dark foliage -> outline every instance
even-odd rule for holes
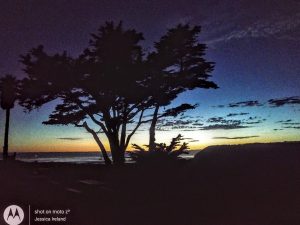
[[[133,161],[137,162],[138,163],[146,164],[150,163],[151,164],[156,163],[160,164],[161,163],[175,162],[184,159],[180,157],[183,154],[188,154],[188,150],[189,148],[187,143],[179,143],[183,140],[182,135],[179,134],[177,137],[173,138],[170,144],[168,145],[164,143],[155,143],[155,148],[150,150],[150,149],[146,150],[146,149],[135,144],[132,145],[135,150],[133,151],[128,152]]]
[[[198,42],[198,37],[202,29],[198,26],[193,27],[187,24],[186,25],[178,24],[175,28],[169,29],[165,35],[161,37],[159,41],[155,43],[155,51],[149,55],[147,63],[151,76],[147,81],[146,85],[153,98],[153,105],[155,109],[153,115],[149,132],[149,148],[153,149],[155,145],[155,128],[159,118],[170,116],[175,116],[188,110],[196,107],[196,105],[192,105],[184,104],[175,108],[166,110],[159,115],[159,109],[164,106],[169,105],[171,101],[175,99],[180,93],[197,88],[203,88],[207,89],[212,88],[219,88],[214,82],[207,80],[211,76],[210,74],[213,70],[214,66],[214,62],[209,62],[204,59],[206,45]]]
[[[18,81],[14,76],[10,75],[6,75],[0,79],[0,92],[1,96],[0,98],[1,108],[5,110],[10,109],[14,107],[15,100],[17,99],[18,91]]]
[[[150,149],[154,149],[156,123],[159,118],[178,115],[197,106],[186,103],[160,112],[160,107],[169,105],[180,93],[197,88],[217,88],[216,84],[208,80],[213,69],[213,63],[205,61],[204,57],[206,46],[197,42],[200,31],[199,26],[180,25],[168,31],[155,46],[155,51],[145,56],[140,43],[144,39],[142,34],[133,29],[124,29],[122,23],[116,24],[108,22],[99,28],[98,33],[92,34],[89,45],[78,58],[68,56],[66,52],[52,55],[46,53],[42,46],[32,49],[28,54],[21,56],[21,61],[25,66],[24,70],[28,76],[23,80],[20,104],[29,111],[40,107],[46,103],[56,99],[60,100],[54,111],[49,115],[49,119],[43,123],[49,125],[73,125],[83,128],[92,135],[99,146],[103,155],[107,155],[106,150],[96,131],[92,128],[91,123],[99,127],[108,140],[114,163],[124,163],[124,155],[132,137],[142,124],[151,122],[150,135]],[[145,119],[144,112],[154,110],[152,119]],[[109,163],[109,157],[105,160]]]

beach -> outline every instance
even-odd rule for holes
[[[291,150],[280,156],[276,154],[271,155],[254,153],[250,156],[245,153],[245,157],[238,156],[233,153],[224,153],[225,160],[215,155],[174,165],[153,165],[149,166],[133,164],[129,164],[119,167],[109,167],[99,164],[45,163],[33,163],[14,161],[0,162],[1,191],[0,196],[2,210],[8,205],[15,204],[21,206],[24,210],[26,215],[30,214],[31,224],[62,224],[87,225],[94,224],[131,225],[135,224],[160,225],[170,224],[187,225],[199,224],[210,225],[229,224],[233,225],[276,224],[296,224],[300,219],[300,156],[299,151]],[[56,210],[54,215],[44,213],[48,210]],[[50,215],[52,223],[45,221]],[[25,217],[24,223],[28,222],[29,216]]]

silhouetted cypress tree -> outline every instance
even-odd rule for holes
[[[149,132],[149,150],[155,149],[155,128],[158,118],[169,116],[175,116],[187,110],[195,108],[195,105],[183,104],[182,105],[166,111],[159,115],[159,108],[170,104],[180,93],[198,88],[217,88],[217,85],[213,82],[207,80],[214,67],[214,63],[206,61],[204,58],[206,47],[205,45],[198,42],[198,36],[200,33],[200,27],[196,26],[192,27],[188,25],[183,25],[179,24],[175,28],[169,29],[166,35],[162,36],[159,42],[155,42],[155,51],[149,55],[148,60],[149,71],[151,71],[151,75],[147,81],[147,85],[150,89],[149,93],[153,96],[153,101],[154,111]]]
[[[169,40],[169,36],[176,37],[177,33],[171,30],[155,45],[156,51],[144,57],[140,42],[144,39],[142,34],[130,29],[124,29],[121,22],[117,25],[108,21],[104,26],[101,26],[97,33],[92,35],[88,48],[77,58],[72,58],[65,53],[61,54],[50,55],[45,52],[42,46],[33,49],[26,55],[22,56],[22,61],[25,66],[24,70],[28,76],[22,81],[22,93],[20,103],[29,111],[55,99],[60,99],[55,109],[44,124],[59,125],[67,125],[72,124],[76,126],[85,128],[87,132],[91,133],[98,145],[105,159],[106,163],[110,163],[106,150],[96,131],[91,124],[97,125],[107,138],[109,143],[114,164],[121,164],[125,161],[124,155],[132,136],[143,123],[152,122],[151,127],[155,129],[156,119],[163,116],[173,116],[195,106],[185,104],[167,110],[159,115],[158,111],[160,106],[167,106],[181,92],[199,87],[209,88],[217,86],[212,82],[206,81],[213,66],[201,57],[205,49],[203,45],[196,45],[194,39],[198,33],[198,27],[190,29],[188,25],[175,27],[175,31],[183,29],[182,33],[192,34],[192,37],[186,38],[189,42],[180,41],[174,42]],[[145,119],[144,112],[154,109],[156,113],[150,121]],[[173,71],[167,69],[178,66],[179,62],[182,68]],[[181,54],[175,54],[178,50]],[[183,44],[187,47],[178,46]],[[132,129],[128,129],[129,124]]]

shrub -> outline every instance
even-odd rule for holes
[[[181,160],[185,160],[179,156],[183,154],[189,154],[188,150],[189,148],[187,143],[179,143],[183,140],[182,135],[179,134],[177,137],[173,138],[170,144],[166,145],[165,143],[155,144],[155,148],[146,150],[146,149],[135,144],[132,145],[135,150],[127,153],[130,155],[130,156],[132,160],[138,163],[160,163],[175,162]]]

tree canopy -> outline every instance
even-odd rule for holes
[[[199,44],[197,39],[201,28],[197,26],[181,25],[169,30],[160,40],[154,44],[154,52],[144,53],[141,43],[144,39],[142,34],[133,29],[124,29],[121,22],[116,25],[112,22],[108,22],[100,27],[97,33],[91,35],[89,46],[77,57],[71,57],[66,53],[49,55],[42,46],[30,50],[28,54],[21,56],[21,61],[25,66],[24,70],[28,76],[22,81],[22,92],[20,104],[30,111],[41,106],[46,103],[55,99],[61,100],[44,124],[53,125],[67,125],[72,124],[78,127],[83,127],[92,135],[99,146],[105,159],[106,163],[110,163],[106,150],[96,131],[92,129],[91,122],[98,126],[108,139],[114,163],[118,164],[124,162],[124,154],[129,144],[131,138],[140,126],[144,123],[151,122],[151,129],[155,131],[155,125],[158,118],[166,116],[175,116],[179,113],[195,107],[187,103],[168,109],[159,115],[159,107],[169,105],[180,93],[197,88],[217,88],[216,84],[207,80],[213,69],[213,62],[208,62],[203,58],[205,51],[205,45]],[[145,110],[154,110],[152,119],[145,119]],[[156,140],[150,131],[150,139],[155,139],[149,142],[152,146]],[[133,127],[129,132],[128,125]]]
[[[13,76],[9,74],[7,75],[6,75],[0,79],[0,93],[1,95],[0,100],[1,108],[5,110],[10,109],[14,107],[14,104],[17,97],[18,89],[18,80]]]

